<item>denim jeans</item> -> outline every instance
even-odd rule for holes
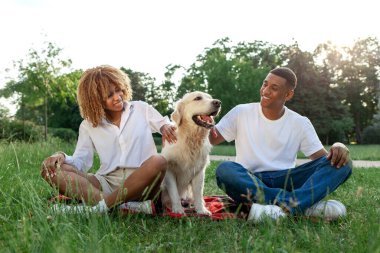
[[[309,207],[321,200],[349,178],[352,172],[352,161],[338,169],[330,164],[332,163],[325,157],[322,157],[294,168],[277,171],[269,171],[252,173],[245,169],[242,165],[230,161],[221,163],[216,170],[216,178],[218,186],[223,190],[233,199],[239,203],[249,203],[256,202],[266,204],[274,204],[285,207],[291,214],[302,213]]]

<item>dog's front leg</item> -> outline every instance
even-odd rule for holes
[[[166,172],[165,179],[165,183],[171,202],[172,207],[171,205],[172,212],[176,213],[185,214],[184,209],[182,206],[180,197],[178,191],[176,179],[174,174],[169,170]]]
[[[204,167],[195,177],[194,177],[191,183],[192,185],[193,195],[194,201],[194,205],[197,212],[199,214],[211,215],[211,212],[205,207],[204,198],[203,200],[204,181],[205,173],[204,175],[205,169]]]

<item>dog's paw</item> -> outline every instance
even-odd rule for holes
[[[198,212],[196,213],[204,215],[211,216],[211,213],[207,208],[203,207],[195,210]]]
[[[174,206],[173,204],[172,208],[172,212],[174,213],[181,214],[185,214],[184,208],[180,205],[179,206],[177,205]]]

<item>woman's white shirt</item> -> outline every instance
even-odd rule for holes
[[[115,126],[105,119],[95,128],[88,120],[83,120],[79,128],[79,135],[77,145],[74,154],[71,156],[66,155],[65,163],[73,166],[81,171],[86,172],[92,167],[93,163],[94,152],[98,153],[100,160],[100,168],[96,173],[102,175],[108,174],[118,167],[140,167],[142,163],[157,152],[152,133],[159,132],[161,127],[165,124],[171,124],[167,116],[163,117],[159,112],[147,103],[140,101],[131,101],[125,104],[120,123],[120,127]]]

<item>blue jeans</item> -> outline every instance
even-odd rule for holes
[[[255,202],[267,204],[275,204],[285,207],[291,214],[302,213],[309,207],[321,200],[349,178],[352,172],[352,161],[339,169],[332,166],[330,161],[324,157],[317,159],[294,168],[277,171],[269,171],[252,173],[245,169],[242,165],[230,161],[221,163],[216,170],[216,178],[218,186],[223,190],[233,199],[239,203],[250,203]]]

